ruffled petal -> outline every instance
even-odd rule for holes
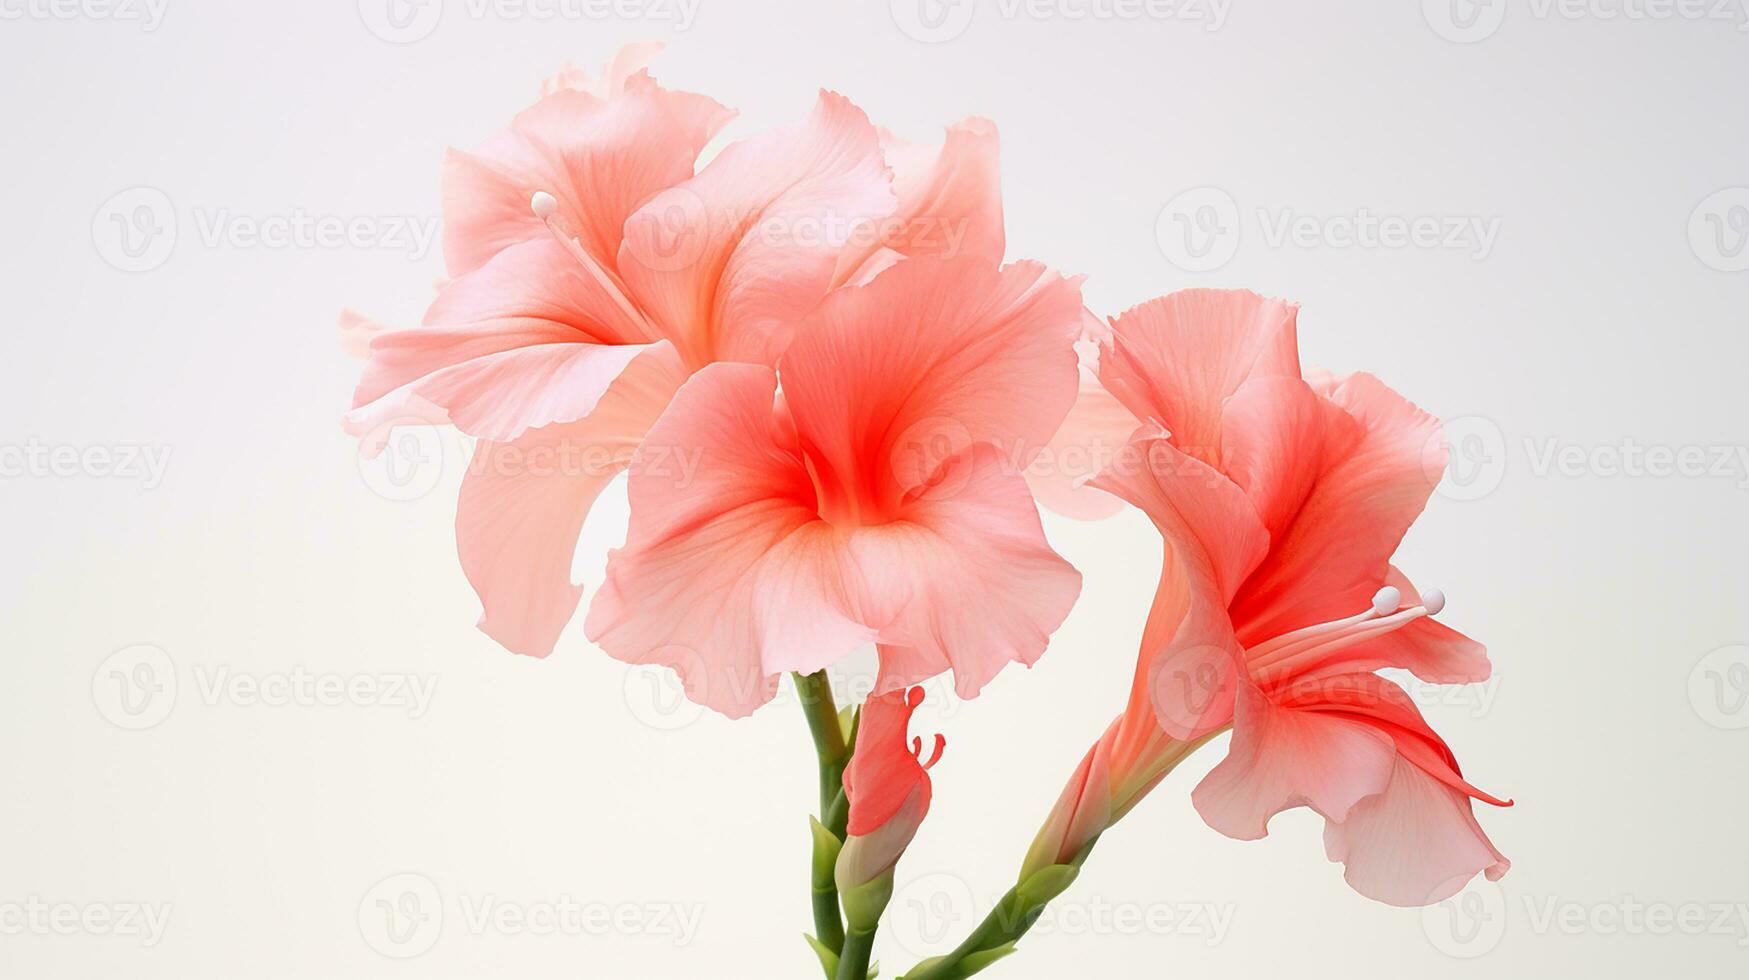
[[[616,316],[597,285],[560,246],[550,240],[522,243],[503,251],[480,269],[451,283],[433,306],[424,327],[377,334],[355,395],[354,426],[365,426],[401,414],[406,395],[414,394],[445,409],[457,426],[470,434],[499,441],[513,440],[528,428],[575,421],[588,414],[608,387],[633,360],[652,353],[672,360],[674,351],[666,342],[641,342]]]
[[[853,231],[889,214],[895,202],[874,129],[862,111],[840,96],[824,91],[808,121],[730,145],[695,177],[648,200],[627,222],[617,265],[626,282],[661,330],[678,344],[693,368],[715,360],[772,364],[787,345],[799,319],[826,294],[835,261]]]
[[[999,139],[994,122],[973,116],[948,128],[944,142],[938,145],[911,144],[883,130],[880,135],[884,156],[891,170],[898,204],[890,219],[882,223],[880,235],[868,235],[841,254],[833,281],[843,283],[861,278],[861,267],[884,248],[899,256],[977,257],[992,265],[1000,265],[1006,248],[1000,182]]]
[[[1388,575],[1391,559],[1411,523],[1420,514],[1440,476],[1429,468],[1429,450],[1439,445],[1440,423],[1368,374],[1350,376],[1330,392],[1329,400],[1353,419],[1362,433],[1344,452],[1326,455],[1326,463],[1289,526],[1275,537],[1269,560],[1252,576],[1233,603],[1233,621],[1242,624],[1241,637],[1248,645],[1298,628],[1347,616],[1363,609]]]
[[[1141,426],[1141,422],[1098,382],[1096,365],[1091,368],[1084,358],[1076,400],[1058,430],[1025,474],[1040,505],[1065,516],[1082,520],[1098,520],[1115,515],[1124,507],[1123,501],[1105,491],[1086,485],[1106,464],[1115,459]]]
[[[666,92],[646,78],[630,84],[619,97],[607,99],[570,89],[555,92],[516,116],[509,127],[475,152],[449,151],[443,170],[444,255],[452,277],[474,270],[507,246],[550,234],[530,209],[530,199],[537,190],[551,193],[558,202],[557,222],[605,268],[612,269],[626,218],[655,192],[691,178],[699,149],[733,113],[703,97]]]
[[[1222,404],[1248,380],[1268,377],[1296,379],[1300,377],[1296,331],[1297,305],[1239,290],[1192,289],[1173,293],[1144,303],[1111,320],[1113,337],[1101,360],[1101,380],[1136,416],[1162,425],[1180,450],[1214,466],[1221,465]]]
[[[1510,863],[1494,846],[1475,819],[1469,797],[1429,775],[1405,759],[1398,758],[1386,791],[1358,803],[1343,821],[1326,824],[1325,843],[1328,858],[1345,864],[1345,879],[1358,893],[1401,908],[1435,904],[1457,893],[1478,871],[1496,881],[1510,868]]]
[[[958,695],[970,699],[1008,663],[1035,664],[1080,594],[1081,575],[1049,547],[1026,484],[988,444],[980,444],[948,461],[938,486],[908,503],[899,521],[847,531],[859,591],[852,598],[855,618],[879,629],[881,668],[876,691],[886,692],[915,683],[951,667]]]
[[[644,358],[618,378],[587,419],[535,428],[510,442],[481,441],[460,490],[456,526],[460,564],[484,606],[478,627],[513,653],[542,657],[550,653],[575,610],[583,589],[571,580],[572,558],[586,515],[601,491],[625,468],[642,437],[662,411],[683,379],[676,358]]]
[[[1285,809],[1307,805],[1328,819],[1342,820],[1360,800],[1386,789],[1397,757],[1392,739],[1366,723],[1316,711],[1304,711],[1278,706],[1251,684],[1243,684],[1236,706],[1233,738],[1228,754],[1193,791],[1192,801],[1210,827],[1231,837],[1248,841],[1266,836],[1269,819]]]
[[[1073,348],[1081,310],[1078,286],[1035,263],[1016,263],[998,270],[978,260],[918,258],[896,264],[866,286],[835,291],[814,313],[781,364],[785,393],[819,486],[823,516],[867,523],[896,518],[906,497],[941,481],[940,467],[975,443],[997,447],[1018,475],[1054,434],[1076,398],[1077,362]]]
[[[1166,543],[1161,580],[1144,631],[1138,666],[1138,681],[1147,683],[1161,727],[1175,738],[1193,739],[1223,726],[1231,717],[1242,653],[1226,610],[1228,602],[1241,583],[1268,551],[1269,537],[1243,491],[1215,469],[1180,450],[1162,435],[1143,435],[1132,441],[1129,451],[1091,483],[1139,507],[1158,527]]]
[[[732,717],[745,716],[772,696],[781,670],[812,671],[875,639],[875,631],[843,614],[852,591],[842,536],[815,516],[809,479],[794,443],[773,415],[776,375],[767,367],[717,363],[697,373],[682,388],[635,456],[629,486],[632,515],[625,546],[610,553],[606,579],[586,615],[587,635],[612,656],[631,663],[663,663],[681,674],[688,697]],[[690,479],[639,465],[639,461],[655,453],[702,454]]]

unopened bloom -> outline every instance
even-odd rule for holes
[[[1509,867],[1471,814],[1471,800],[1507,805],[1465,781],[1453,756],[1402,689],[1373,671],[1403,667],[1425,682],[1462,683],[1484,680],[1491,670],[1482,646],[1431,619],[1444,607],[1442,594],[1417,592],[1390,562],[1404,534],[1423,508],[1446,463],[1438,423],[1369,375],[1306,379],[1298,361],[1295,306],[1243,292],[1192,290],[1155,300],[1116,318],[1101,364],[1101,380],[1138,417],[1158,426],[1133,440],[1130,453],[1092,482],[1147,512],[1167,542],[1162,578],[1146,627],[1128,709],[1088,755],[1029,857],[1029,866],[1060,859],[1116,820],[1193,746],[1231,725],[1234,735],[1228,755],[1195,790],[1193,801],[1211,827],[1241,840],[1262,837],[1274,812],[1307,805],[1325,817],[1327,854],[1346,864],[1346,880],[1363,894],[1396,905],[1423,905],[1448,897],[1478,871],[1496,879]]]
[[[932,751],[925,762],[921,737],[908,737],[909,719],[925,698],[922,687],[871,696],[862,709],[855,751],[842,779],[849,806],[846,839],[837,859],[835,877],[839,891],[846,894],[889,873],[915,836],[930,807],[932,787],[928,771],[939,759],[946,743],[943,735],[935,734]]]
[[[804,322],[776,367],[712,364],[689,379],[638,451],[701,454],[695,477],[679,481],[634,465],[629,484],[631,519],[624,548],[614,552],[585,624],[590,637],[616,659],[673,666],[691,698],[736,718],[770,700],[782,671],[813,672],[872,642],[881,657],[876,693],[892,691],[951,669],[960,696],[971,697],[1008,662],[1034,663],[1079,593],[1080,575],[1047,545],[1021,469],[1058,426],[1075,396],[1079,287],[1033,262],[997,268],[978,258],[907,258],[864,285],[834,291]]]

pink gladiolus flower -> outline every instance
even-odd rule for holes
[[[925,698],[922,687],[872,696],[865,702],[859,725],[856,750],[842,780],[849,805],[847,836],[836,864],[835,880],[841,892],[848,892],[890,871],[916,834],[929,808],[932,790],[928,769],[938,761],[945,746],[944,736],[937,734],[928,760],[924,762],[922,738],[907,738],[911,716]]]
[[[419,328],[376,336],[347,427],[376,449],[391,425],[451,422],[481,440],[463,483],[456,522],[460,560],[484,607],[480,627],[511,651],[543,657],[551,651],[582,595],[569,576],[575,542],[595,497],[630,463],[634,450],[687,376],[713,361],[773,365],[801,317],[841,282],[864,280],[901,258],[958,251],[999,259],[1002,236],[994,128],[977,119],[955,126],[941,147],[913,147],[882,136],[849,101],[824,92],[807,122],[730,145],[694,177],[699,150],[734,113],[702,95],[664,91],[641,69],[656,46],[626,48],[593,80],[571,70],[546,82],[544,98],[476,153],[452,152],[445,165],[445,256],[452,277]],[[905,229],[952,228],[957,234],[930,238]]]
[[[1079,593],[1080,575],[1048,547],[1020,468],[1053,434],[1075,398],[1079,286],[1029,262],[998,269],[976,257],[906,259],[864,285],[835,291],[808,317],[776,367],[712,364],[691,377],[644,441],[638,459],[681,456],[701,461],[690,480],[634,463],[629,484],[632,512],[625,548],[615,551],[586,621],[588,635],[612,656],[629,662],[666,664],[680,673],[691,698],[737,718],[770,699],[781,671],[814,672],[868,642],[878,644],[881,664],[876,693],[889,692],[952,668],[960,695],[972,696],[1008,662],[1033,663]]]
[[[1446,463],[1438,423],[1369,375],[1307,380],[1300,371],[1293,305],[1243,292],[1191,290],[1152,301],[1117,317],[1100,369],[1103,382],[1135,415],[1159,427],[1134,439],[1131,453],[1092,482],[1147,512],[1167,541],[1165,567],[1145,631],[1129,707],[1084,760],[1029,857],[1029,867],[1064,859],[1117,819],[1197,744],[1232,725],[1230,753],[1197,788],[1192,799],[1210,826],[1237,839],[1261,838],[1275,812],[1308,805],[1327,820],[1326,849],[1358,892],[1394,905],[1425,905],[1450,896],[1478,871],[1495,880],[1509,867],[1474,820],[1470,800],[1509,806],[1464,781],[1455,759],[1402,689],[1372,671],[1404,667],[1426,682],[1463,683],[1484,680],[1491,670],[1482,646],[1431,619],[1444,607],[1441,593],[1418,593],[1390,563],[1401,539],[1426,502]]]

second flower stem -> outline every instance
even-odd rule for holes
[[[849,810],[842,789],[843,774],[851,752],[826,671],[822,670],[811,674],[792,674],[816,751],[819,783],[819,822],[840,844],[844,839]],[[837,893],[828,856],[817,846],[811,884],[814,921],[817,939],[835,954],[843,953],[845,937]]]

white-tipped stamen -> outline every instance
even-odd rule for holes
[[[1375,615],[1386,616],[1395,612],[1401,606],[1401,591],[1393,586],[1385,586],[1377,591],[1372,600],[1372,608]]]
[[[1402,596],[1399,589],[1387,585],[1376,592],[1369,609],[1356,615],[1293,631],[1252,646],[1247,651],[1247,662],[1252,673],[1287,674],[1299,663],[1312,662],[1334,651],[1390,633],[1422,617],[1435,615],[1444,608],[1445,598],[1441,591],[1430,590],[1422,595],[1418,604],[1401,608]]]
[[[575,237],[565,234],[560,228],[556,219],[558,203],[555,197],[546,191],[538,191],[531,197],[530,207],[534,214],[541,219],[555,239],[581,264],[595,282],[605,291],[632,326],[639,330],[650,340],[660,336],[651,323],[627,297],[618,279],[600,266]]]

